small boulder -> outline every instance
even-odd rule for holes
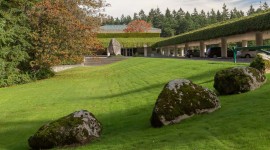
[[[259,53],[251,63],[250,66],[251,67],[258,69],[260,72],[265,73],[270,73],[270,56],[267,55],[263,53]]]
[[[242,93],[257,89],[258,88],[266,82],[266,77],[258,70],[254,68],[248,67],[235,67],[228,69],[222,70],[216,73],[214,80],[214,88],[222,95],[226,95]]]
[[[85,110],[80,110],[82,111],[77,111],[73,113],[54,121],[43,126],[32,136],[28,139],[28,143],[31,148],[34,149],[50,149],[50,148],[66,146],[73,145],[85,144],[95,139],[100,137],[101,131],[102,130],[101,123],[97,120],[93,114]]]
[[[163,127],[161,126],[177,123],[184,119],[191,117],[196,114],[209,113],[214,111],[219,108],[220,108],[220,104],[218,98],[215,93],[208,89],[193,83],[189,80],[183,79],[179,79],[168,82],[165,86],[159,96],[154,107],[151,118],[151,125],[154,127]]]

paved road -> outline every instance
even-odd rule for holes
[[[223,61],[230,62],[234,62],[233,58],[210,58],[204,57],[206,58],[195,57],[191,58],[183,57],[166,57],[162,56],[160,57],[150,57],[153,58],[166,58],[179,59],[194,60],[201,60],[216,61]],[[237,58],[237,62],[240,63],[249,63],[255,58]]]
[[[182,57],[179,59],[187,59],[198,60],[202,60],[217,61],[223,61],[230,62],[234,62],[234,59],[232,58],[202,58],[198,57],[188,58]],[[249,63],[255,58],[237,58],[237,62],[242,63]]]

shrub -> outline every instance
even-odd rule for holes
[[[13,85],[19,84],[23,84],[28,83],[32,81],[31,77],[27,74],[12,74],[10,75],[5,78],[0,78],[0,87],[7,87]]]
[[[50,69],[46,68],[42,68],[38,69],[38,70],[33,72],[33,78],[37,79],[37,80],[49,78],[54,76],[55,74],[55,72]]]

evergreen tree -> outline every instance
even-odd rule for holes
[[[138,20],[139,18],[137,13],[134,13],[133,18],[133,20]]]
[[[129,15],[127,16],[126,17],[125,24],[129,24],[132,20],[132,19],[130,15]]]
[[[200,27],[203,27],[207,25],[208,23],[207,22],[207,18],[205,13],[204,10],[201,10],[201,12],[199,16],[199,20],[198,21],[200,22],[198,22],[200,25]]]
[[[262,6],[262,9],[265,10],[269,9],[269,7],[266,1]]]
[[[218,9],[216,16],[218,17],[216,17],[218,22],[222,21],[223,19],[222,15]]]
[[[114,22],[114,25],[120,25],[121,23],[120,19],[117,17]]]
[[[256,13],[258,13],[262,11],[263,11],[262,4],[260,0],[260,4],[259,7],[256,11]]]
[[[253,5],[251,5],[247,13],[248,16],[254,14],[255,12],[255,8],[254,10]]]
[[[26,12],[29,6],[31,6],[31,1],[25,0],[12,0],[14,1],[6,0],[1,0],[0,3],[0,45],[0,87],[4,87],[9,86],[15,84],[25,83],[31,80],[27,74],[28,70],[29,60],[28,62],[29,57],[28,53],[32,46],[30,42],[31,32],[27,16],[26,17]]]
[[[165,17],[168,18],[172,18],[171,11],[167,8],[165,13]]]
[[[229,12],[225,3],[224,2],[222,9],[222,21],[228,20],[229,18]]]
[[[211,10],[210,15],[208,19],[209,21],[208,20],[209,24],[213,24],[217,22],[217,16],[216,12],[212,9]]]
[[[139,19],[146,21],[147,21],[147,16],[146,16],[144,11],[142,9],[139,13]]]

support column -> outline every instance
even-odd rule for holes
[[[127,48],[125,48],[125,56],[127,56]]]
[[[169,58],[170,54],[170,48],[165,49],[167,50],[167,55]]]
[[[163,48],[161,46],[160,51],[160,52],[163,57],[164,53]]]
[[[227,58],[227,39],[225,38],[221,38],[221,57],[223,58]]]
[[[131,56],[134,56],[134,49],[132,47]]]
[[[205,43],[202,41],[200,43],[200,57],[205,57],[206,47]]]
[[[183,57],[184,57],[185,54],[183,53],[185,52],[183,48],[181,48],[180,52],[180,56]]]
[[[242,40],[242,47],[247,47],[248,45],[248,41],[246,40]]]
[[[107,49],[107,54],[108,58],[110,56],[110,52],[108,47]]]
[[[263,33],[261,32],[256,32],[256,46],[263,46]]]
[[[147,55],[147,45],[144,45],[144,57],[147,57],[148,53]]]

